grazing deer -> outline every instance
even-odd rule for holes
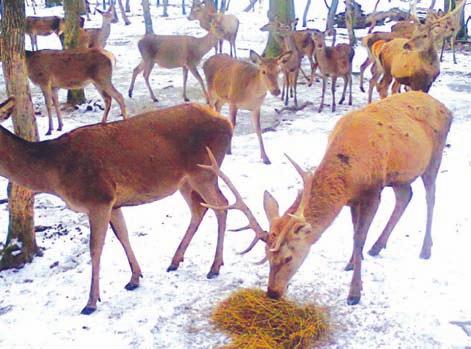
[[[400,84],[405,85],[416,91],[428,92],[432,84],[438,76],[440,72],[440,65],[430,27],[426,26],[417,31],[411,39],[403,39],[399,38],[383,43],[376,53],[378,68],[383,77],[376,87],[382,99],[388,95],[389,86],[393,78],[397,81],[396,86]],[[375,75],[372,79],[371,84],[377,84]],[[372,87],[370,93],[369,100],[371,100]],[[398,92],[396,87],[394,92]]]
[[[222,52],[223,41],[225,40],[229,42],[230,46],[230,55],[236,57],[237,57],[236,46],[236,41],[239,25],[239,21],[236,16],[229,14],[217,13],[212,0],[206,0],[202,3],[199,1],[193,1],[190,13],[187,20],[198,20],[201,27],[209,32],[212,21],[217,21],[221,28],[223,34],[221,40],[219,40],[219,50],[217,45],[215,45],[216,54]]]
[[[111,5],[107,11],[103,12],[97,8],[96,10],[102,15],[102,24],[101,28],[89,28],[80,30],[79,37],[79,47],[95,48],[103,48],[105,47],[111,31],[111,23],[116,23],[114,22],[115,14],[115,10],[114,5]]]
[[[362,284],[361,277],[362,253],[369,228],[379,206],[382,189],[387,186],[393,187],[396,198],[396,204],[388,223],[368,254],[375,256],[385,247],[389,237],[412,197],[411,183],[420,176],[425,186],[427,207],[426,229],[420,257],[424,259],[430,258],[432,242],[431,232],[435,197],[435,183],[452,118],[451,112],[442,104],[432,97],[422,92],[411,92],[397,94],[346,115],[338,121],[329,138],[329,142],[323,159],[314,172],[303,171],[294,161],[289,159],[303,178],[304,188],[290,208],[280,217],[278,202],[266,191],[264,197],[264,206],[270,225],[269,233],[263,230],[235,187],[219,169],[216,161],[205,167],[220,176],[235,195],[237,201],[233,205],[221,207],[205,205],[214,209],[240,209],[247,217],[250,224],[246,227],[255,230],[256,236],[250,245],[243,253],[249,252],[259,240],[266,242],[266,257],[270,264],[267,295],[273,298],[279,298],[285,293],[288,283],[304,261],[311,248],[331,224],[344,206],[350,206],[354,231],[354,241],[353,254],[345,270],[354,270],[347,302],[350,306],[360,302]]]
[[[121,207],[139,205],[159,200],[180,190],[191,211],[191,221],[168,270],[176,270],[184,255],[207,210],[200,203],[215,203],[219,206],[227,205],[227,201],[219,189],[216,176],[197,165],[209,163],[206,147],[214,153],[217,163],[221,164],[232,135],[232,127],[228,121],[205,105],[186,104],[141,114],[128,120],[82,127],[65,134],[56,139],[40,142],[28,142],[16,136],[0,126],[0,147],[7,155],[0,158],[0,175],[35,192],[43,192],[58,196],[73,210],[88,215],[90,227],[90,250],[92,262],[92,275],[89,299],[81,314],[88,314],[95,311],[100,298],[99,279],[100,260],[109,224],[125,251],[131,270],[131,279],[125,287],[129,291],[138,288],[141,269],[132,249]],[[223,247],[226,218],[226,210],[215,210],[218,226],[216,254],[207,278],[216,277],[223,262]]]
[[[264,58],[260,56],[255,52],[250,50],[250,59],[254,64],[232,58],[228,55],[222,54],[213,56],[206,61],[203,65],[203,69],[208,87],[210,102],[215,108],[219,112],[224,104],[229,103],[229,111],[232,124],[235,128],[236,122],[236,117],[238,109],[244,109],[252,112],[252,121],[259,141],[261,157],[265,164],[271,163],[265,151],[262,137],[260,121],[260,110],[268,90],[273,96],[278,96],[280,93],[278,82],[278,77],[280,70],[280,65],[290,58],[292,52],[286,52],[275,58]],[[231,152],[231,146],[227,150],[230,155]]]
[[[59,37],[62,33],[64,29],[64,19],[58,16],[45,16],[41,17],[35,16],[27,16],[26,19],[26,33],[30,37],[31,45],[31,50],[38,50],[37,39],[38,35],[42,36],[46,36],[50,35],[54,33]]]
[[[154,102],[159,102],[153,92],[149,82],[149,77],[155,63],[163,68],[170,69],[182,67],[183,71],[183,97],[184,101],[189,101],[186,93],[186,89],[188,70],[197,79],[201,86],[208,104],[209,98],[203,80],[198,71],[197,66],[200,62],[202,58],[217,42],[223,35],[218,23],[214,22],[207,34],[203,37],[196,37],[185,35],[160,35],[150,34],[146,35],[138,41],[138,46],[142,59],[138,66],[133,70],[131,82],[128,93],[129,97],[132,97],[135,80],[138,74],[143,72],[143,76],[151,97]]]
[[[36,85],[40,87],[44,96],[49,120],[49,127],[46,134],[50,135],[53,129],[52,115],[51,110],[51,101],[54,106],[58,120],[58,130],[62,130],[63,125],[58,96],[58,92],[59,88],[72,89],[82,88],[91,83],[93,84],[104,100],[105,106],[102,122],[105,123],[107,119],[111,105],[112,98],[116,100],[120,107],[123,119],[127,119],[127,113],[123,97],[112,84],[112,72],[115,59],[111,53],[102,49],[72,49],[70,50],[52,50],[26,51],[26,60],[29,79]]]
[[[346,96],[347,84],[349,87],[349,105],[352,105],[352,63],[354,55],[354,50],[352,46],[348,44],[338,44],[333,47],[326,47],[324,33],[318,30],[314,30],[312,35],[315,45],[314,55],[322,76],[323,83],[322,88],[322,93],[320,105],[318,111],[321,112],[324,106],[324,99],[328,76],[331,76],[331,82],[332,102],[331,106],[333,113],[336,108],[335,94],[337,77],[340,76],[344,78],[344,86],[342,96],[339,102],[341,105],[344,101]]]

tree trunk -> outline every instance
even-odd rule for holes
[[[294,0],[270,0],[269,5],[269,19],[272,19],[276,17],[283,23],[287,24],[291,24],[295,19],[295,13]],[[267,44],[264,51],[264,55],[267,57],[275,57],[281,53],[281,49],[276,41],[270,32]]]
[[[329,8],[328,15],[326,23],[326,32],[330,33],[333,32],[334,26],[334,21],[338,6],[339,0],[332,0],[331,4]]]
[[[354,46],[356,43],[356,39],[354,29],[354,15],[353,6],[354,0],[347,0],[345,1],[346,7],[346,13],[345,11],[346,19],[346,24],[348,32],[349,40],[350,45]]]
[[[31,141],[38,141],[38,132],[35,120],[29,85],[25,60],[25,2],[21,0],[3,0],[4,12],[1,26],[2,34],[2,60],[3,72],[6,85],[7,95],[16,97],[16,106],[13,116],[13,125],[16,134],[22,138]],[[0,270],[11,268],[18,268],[31,261],[34,255],[39,251],[36,243],[34,229],[34,197],[32,192],[9,182],[8,196],[9,200],[9,224],[5,248],[0,257]]]
[[[460,24],[460,28],[457,36],[457,40],[466,40],[466,28],[465,13],[464,8],[461,13]],[[444,11],[447,12],[451,12],[456,6],[456,0],[444,0]]]
[[[186,11],[185,0],[182,0],[182,15],[186,15]]]
[[[125,12],[129,13],[130,11],[130,0],[126,0],[125,5]]]
[[[61,6],[62,4],[62,0],[45,0],[45,5],[47,8],[57,6]]]
[[[311,0],[307,0],[306,3],[305,9],[303,15],[303,19],[302,26],[305,27],[307,26],[307,18],[309,9],[311,4]]]
[[[168,0],[163,0],[163,15],[161,16],[165,17],[168,17]]]
[[[130,25],[131,23],[126,14],[126,12],[123,5],[122,0],[116,0],[118,1],[118,5],[120,9],[122,19],[125,24],[126,25]]]
[[[143,13],[145,25],[145,33],[148,34],[154,34],[153,28],[152,17],[151,19],[150,9],[149,0],[142,0]]]
[[[78,46],[79,32],[80,27],[79,23],[80,9],[82,1],[78,0],[64,0],[65,27],[64,32],[64,48],[69,49],[74,48]],[[67,103],[73,106],[85,103],[86,99],[83,89],[79,89],[75,90],[68,90],[67,99]]]

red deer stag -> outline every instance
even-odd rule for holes
[[[218,24],[214,21],[206,36],[198,38],[186,35],[160,35],[150,34],[146,35],[138,41],[138,46],[142,59],[138,66],[133,70],[131,83],[128,92],[129,97],[132,97],[135,80],[138,74],[143,72],[143,76],[151,97],[154,102],[159,102],[153,92],[149,82],[149,77],[155,63],[163,68],[170,69],[181,67],[183,70],[183,97],[184,101],[189,101],[186,92],[186,88],[188,73],[189,70],[200,84],[202,88],[207,101],[209,104],[209,98],[203,80],[198,71],[197,66],[200,62],[202,58],[217,42],[223,35]]]
[[[127,113],[123,97],[112,84],[112,71],[115,60],[113,55],[109,52],[101,49],[74,49],[65,51],[54,50],[26,51],[26,61],[30,80],[36,85],[40,87],[44,96],[49,120],[49,126],[47,135],[50,135],[53,129],[51,106],[53,103],[58,119],[58,130],[62,130],[63,125],[58,96],[58,92],[59,88],[72,89],[82,88],[91,83],[92,83],[105,101],[105,107],[102,122],[105,123],[110,110],[112,98],[116,100],[120,107],[123,119],[127,118]]]
[[[354,243],[353,254],[345,270],[354,270],[347,302],[350,306],[360,302],[362,284],[361,277],[362,253],[367,234],[380,202],[382,189],[386,186],[392,187],[396,197],[396,204],[388,223],[369,253],[374,257],[384,248],[392,231],[405,210],[412,196],[411,183],[418,177],[422,178],[426,191],[427,213],[425,236],[420,257],[426,259],[430,258],[432,242],[431,232],[435,195],[435,183],[452,118],[451,112],[442,104],[426,93],[412,91],[401,94],[397,94],[348,114],[339,120],[329,138],[329,143],[323,159],[314,172],[303,171],[295,162],[290,160],[302,177],[304,184],[303,190],[288,210],[280,217],[278,202],[266,191],[264,197],[264,206],[270,225],[269,234],[262,229],[234,186],[219,169],[215,160],[207,168],[220,176],[236,196],[236,204],[223,207],[207,206],[211,208],[228,209],[234,208],[243,211],[249,219],[249,227],[257,233],[245,254],[260,240],[266,241],[266,257],[270,264],[267,295],[273,298],[279,298],[285,293],[288,283],[306,258],[312,245],[316,243],[340,212],[344,206],[350,206],[354,231]]]
[[[337,77],[340,76],[344,78],[344,86],[342,96],[339,102],[341,105],[344,101],[346,96],[347,84],[349,87],[349,105],[352,105],[352,63],[354,55],[354,50],[352,46],[348,44],[338,44],[333,47],[326,46],[324,34],[318,30],[314,30],[312,35],[315,46],[314,55],[323,80],[321,101],[318,111],[321,112],[324,106],[324,99],[328,76],[331,76],[331,82],[332,102],[331,106],[333,113],[336,108],[335,94]]]
[[[200,203],[216,203],[219,207],[228,203],[219,189],[216,176],[197,166],[209,162],[206,147],[212,150],[220,166],[232,135],[232,127],[229,122],[207,106],[186,104],[155,111],[147,112],[124,121],[81,127],[56,139],[42,142],[28,142],[16,136],[0,126],[0,143],[2,151],[7,152],[8,156],[2,156],[0,163],[0,175],[35,192],[42,192],[59,196],[72,210],[88,214],[90,229],[90,250],[92,262],[92,275],[89,299],[81,314],[88,314],[95,311],[100,297],[99,278],[100,260],[109,224],[125,251],[131,270],[131,278],[125,288],[132,291],[139,286],[141,270],[130,243],[121,207],[139,205],[159,200],[180,190],[191,211],[191,221],[167,271],[176,270],[182,261],[186,250],[207,211]],[[218,275],[223,259],[223,247],[226,218],[226,210],[215,210],[218,223],[218,234],[215,258],[207,277],[212,278]]]
[[[286,52],[275,58],[263,58],[251,50],[250,53],[250,58],[254,64],[232,58],[228,55],[222,54],[213,56],[204,63],[203,68],[208,88],[210,101],[217,111],[220,111],[224,104],[229,103],[229,109],[231,121],[234,126],[236,125],[236,117],[238,109],[250,110],[252,113],[252,124],[254,125],[260,146],[261,158],[266,165],[271,163],[265,151],[262,137],[260,121],[260,110],[268,90],[273,96],[277,96],[281,93],[278,84],[278,77],[280,70],[280,65],[291,57],[291,52]],[[228,147],[228,153],[231,154],[231,147]]]

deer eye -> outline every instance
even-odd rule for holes
[[[266,72],[265,70],[264,70],[262,70],[262,74],[264,74],[265,76]]]

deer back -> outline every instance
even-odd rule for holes
[[[36,35],[49,35],[55,32],[58,36],[61,32],[61,31],[63,19],[57,16],[46,16],[42,17],[34,16],[28,16],[26,19],[26,33]]]

